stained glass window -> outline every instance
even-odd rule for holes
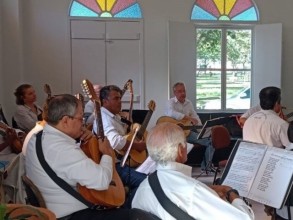
[[[259,19],[258,11],[256,6],[252,0],[196,0],[191,14],[191,20],[210,21],[218,21],[216,20],[223,21],[258,21]]]
[[[142,13],[139,5],[136,0],[73,0],[70,8],[69,15],[72,16],[94,17],[107,18],[132,18],[136,19],[138,18],[142,18]]]

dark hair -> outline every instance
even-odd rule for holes
[[[100,91],[100,98],[99,96],[102,106],[103,104],[103,100],[108,99],[109,95],[111,91],[115,91],[119,93],[121,94],[119,95],[122,95],[122,91],[118,86],[114,85],[110,85],[102,87],[102,89]]]
[[[75,96],[68,94],[62,94],[64,95],[59,95],[55,96],[50,100],[49,101],[48,105],[47,122],[50,124],[55,125],[65,116],[70,116],[74,117],[75,114],[78,106],[79,101]]]
[[[270,110],[274,109],[274,107],[276,103],[280,103],[281,99],[281,91],[279,88],[271,86],[272,87],[266,87],[261,90],[259,94],[260,104],[261,108],[265,110]]]
[[[292,120],[289,124],[287,134],[288,134],[288,138],[291,143],[293,142],[293,122]]]
[[[30,84],[24,84],[20,85],[19,87],[17,87],[15,92],[14,93],[15,97],[16,95],[16,104],[18,105],[22,105],[26,104],[24,102],[24,96],[25,90],[32,87]]]

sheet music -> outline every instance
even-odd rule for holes
[[[148,156],[146,160],[135,170],[138,172],[143,173],[147,175],[151,174],[152,173],[156,170],[157,166],[155,162],[155,161],[152,160],[150,156]]]
[[[249,145],[245,142],[241,142],[232,163],[230,168],[228,174],[222,184],[230,186],[237,189],[241,196],[247,197],[252,184],[264,155],[265,151],[266,151],[266,147],[256,144],[251,144]]]
[[[148,175],[152,173],[156,170],[157,166],[155,161],[152,160],[150,156],[148,156],[146,160],[135,170],[138,172],[140,172]],[[194,146],[193,144],[187,143],[187,154],[191,151]]]
[[[227,185],[238,190],[240,195],[248,198],[263,204],[277,208],[281,208],[287,197],[292,185],[293,165],[293,152],[283,149],[269,146],[262,144],[258,144],[249,142],[241,141],[235,154],[235,155],[228,159],[233,161],[225,170],[223,175],[224,179],[222,183],[223,185]]]

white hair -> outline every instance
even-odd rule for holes
[[[152,128],[147,137],[146,143],[149,155],[155,162],[160,163],[165,163],[169,161],[173,161],[172,162],[176,161],[176,160],[178,153],[178,147],[180,144],[184,147],[186,147],[185,143],[186,139],[183,130],[177,125],[172,123],[166,122],[157,125],[153,128]]]

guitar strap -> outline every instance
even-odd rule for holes
[[[43,131],[40,131],[36,136],[36,149],[37,155],[41,165],[50,178],[60,187],[65,191],[78,200],[84,204],[91,209],[104,209],[92,203],[83,198],[80,193],[79,193],[70,186],[69,184],[59,177],[57,175],[48,164],[45,159],[43,153],[41,140]]]
[[[156,170],[155,172],[151,174],[148,178],[148,179],[150,186],[159,202],[166,211],[176,219],[192,220],[196,220],[194,218],[189,215],[177,206],[167,197],[162,189],[162,188],[158,179],[157,172]]]

